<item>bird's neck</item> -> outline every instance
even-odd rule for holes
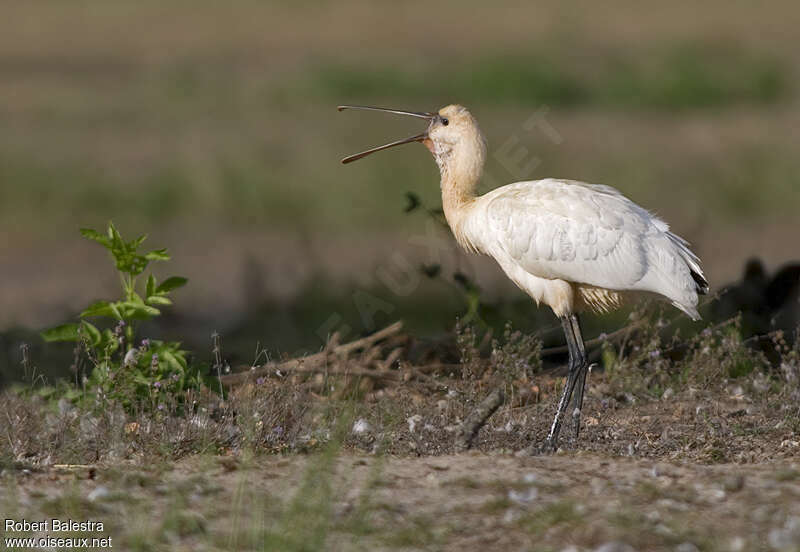
[[[470,148],[453,149],[448,154],[437,157],[441,175],[441,187],[443,211],[449,225],[459,243],[467,249],[475,249],[465,232],[464,225],[465,218],[477,196],[477,187],[482,175],[485,156],[485,148],[482,141]]]

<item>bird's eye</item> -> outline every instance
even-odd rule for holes
[[[449,124],[449,120],[447,118],[443,118],[441,119],[442,125],[447,126]]]

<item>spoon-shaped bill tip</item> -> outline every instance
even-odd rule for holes
[[[341,160],[342,165],[358,160],[371,154],[380,151],[393,147],[413,142],[420,142],[424,140],[428,137],[428,133],[426,132],[420,134],[379,146],[364,151],[347,157]]]

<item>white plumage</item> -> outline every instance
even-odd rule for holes
[[[479,251],[496,259],[507,275],[536,301],[548,303],[558,316],[566,315],[577,307],[584,306],[602,311],[619,304],[621,292],[647,292],[663,296],[691,317],[697,319],[698,286],[691,273],[702,274],[697,257],[689,250],[685,241],[669,231],[668,225],[631,201],[611,187],[564,180],[546,179],[506,185],[477,198],[463,221],[465,238]],[[573,298],[546,300],[563,294],[563,282],[572,283]]]
[[[588,363],[577,313],[586,308],[602,312],[619,306],[626,295],[647,294],[666,299],[693,319],[698,319],[698,296],[709,290],[698,259],[690,250],[686,241],[669,231],[667,224],[611,187],[557,179],[548,179],[508,184],[479,197],[476,192],[486,158],[486,143],[473,116],[462,106],[450,105],[436,113],[414,112],[358,106],[340,106],[339,110],[351,107],[415,116],[430,121],[427,130],[419,135],[371,149],[344,159],[348,163],[380,150],[410,142],[421,141],[433,155],[440,169],[443,211],[456,239],[465,249],[493,257],[511,280],[537,302],[549,305],[562,322],[569,351],[569,374],[545,446],[551,450],[556,448],[562,419],[575,389],[573,416],[577,437]]]

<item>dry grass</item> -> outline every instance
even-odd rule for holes
[[[9,424],[0,445],[5,462],[24,467],[126,460],[145,462],[154,457],[173,459],[196,453],[285,453],[316,449],[329,441],[343,418],[361,428],[348,431],[343,445],[375,453],[437,455],[452,452],[457,426],[498,381],[506,389],[507,402],[481,431],[476,442],[479,449],[516,451],[543,437],[561,380],[542,370],[541,341],[508,329],[502,339],[480,340],[469,327],[459,331],[460,365],[434,361],[412,368],[402,355],[421,352],[395,337],[379,346],[372,345],[354,356],[329,355],[324,364],[273,369],[226,392],[224,398],[210,390],[184,392],[165,405],[117,403],[111,398],[84,399],[76,404],[34,383],[7,394],[0,415]],[[736,319],[713,327],[685,340],[661,319],[642,318],[589,354],[605,369],[590,378],[589,408],[578,449],[618,454],[635,450],[638,455],[710,461],[734,460],[733,455],[754,453],[746,441],[793,440],[800,429],[800,411],[794,405],[800,389],[800,340],[787,340],[781,332],[742,341]],[[761,450],[759,459],[779,458],[793,450]],[[379,358],[390,353],[400,368],[387,370]],[[711,449],[727,438],[720,452]],[[641,424],[641,420],[653,418],[653,424]]]
[[[119,407],[77,410],[64,401],[54,405],[34,395],[6,393],[0,411],[7,424],[0,446],[3,469],[0,481],[6,516],[34,519],[46,516],[106,521],[105,534],[129,550],[320,550],[406,549],[479,550],[489,543],[559,550],[570,543],[586,551],[617,540],[646,550],[671,550],[686,542],[709,552],[739,546],[751,550],[790,549],[799,542],[795,524],[796,460],[800,428],[800,349],[777,334],[759,351],[740,341],[735,320],[688,339],[673,339],[655,319],[602,348],[605,371],[590,374],[582,437],[553,456],[531,457],[515,453],[544,437],[562,380],[540,370],[540,343],[511,331],[488,346],[463,329],[459,341],[465,364],[430,374],[430,378],[399,383],[384,379],[305,375],[261,380],[237,388],[222,400],[213,393],[192,394],[166,411],[124,411]],[[452,456],[455,429],[501,371],[512,399],[482,428],[472,453]],[[329,373],[345,367],[331,364]]]

